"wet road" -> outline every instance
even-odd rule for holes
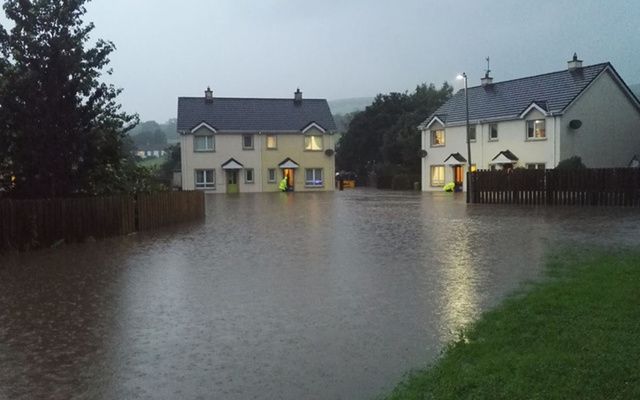
[[[545,254],[556,246],[594,244],[638,245],[640,241],[640,212],[622,209],[533,208],[478,205],[466,207],[461,196],[453,199],[447,194],[396,193],[358,190],[335,193],[264,194],[208,197],[207,222],[126,237],[0,258],[0,399],[367,399],[389,391],[409,369],[420,367],[433,360],[458,329],[526,281],[540,278]]]

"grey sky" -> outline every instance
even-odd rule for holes
[[[119,100],[127,111],[138,112],[143,120],[152,119],[162,121],[175,116],[177,96],[200,96],[208,84],[219,97],[289,97],[298,86],[306,96],[332,99],[375,95],[381,92],[412,90],[419,82],[433,82],[439,85],[446,80],[459,87],[454,78],[459,71],[467,71],[472,86],[478,83],[485,67],[485,57],[490,55],[492,74],[497,81],[563,69],[574,50],[587,65],[610,60],[628,84],[640,83],[640,1],[543,0],[529,1],[484,0],[462,1],[401,0],[391,1],[337,0],[310,1],[296,0],[95,0],[89,4],[86,19],[97,24],[93,36],[113,41],[118,49],[112,57],[113,83],[125,89]]]

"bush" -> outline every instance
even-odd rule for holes
[[[585,169],[586,167],[582,162],[581,157],[577,156],[573,156],[569,158],[561,161],[560,161],[556,169],[563,170],[568,170]]]

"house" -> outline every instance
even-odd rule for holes
[[[151,157],[161,157],[166,155],[166,150],[167,144],[161,144],[145,143],[147,144],[137,146],[135,151],[135,155],[143,159]]]
[[[178,114],[177,129],[180,137],[181,153],[182,188],[186,190],[200,189],[215,193],[264,192],[278,191],[278,183],[285,177],[290,189],[296,191],[311,191],[334,190],[335,172],[335,124],[326,99],[302,99],[302,92],[298,89],[292,98],[231,98],[215,97],[208,87],[204,97],[179,97],[178,102]]]
[[[467,88],[471,169],[554,168],[562,160],[578,155],[588,168],[627,167],[636,155],[640,154],[640,102],[609,62],[584,67],[575,54],[565,70],[501,82],[494,83],[488,72],[481,80],[481,85]],[[466,189],[464,183],[468,166],[465,91],[461,90],[423,122],[419,127],[422,134],[422,187],[424,191],[441,190],[445,184],[453,181],[460,187]]]

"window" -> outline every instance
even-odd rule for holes
[[[445,182],[445,167],[442,165],[434,165],[436,166],[431,166],[431,186],[437,186],[439,187],[444,186]]]
[[[444,146],[445,144],[445,131],[443,130],[432,130],[431,133],[431,145],[432,147],[437,146]]]
[[[194,151],[198,152],[199,151],[205,152],[206,151],[215,151],[215,143],[213,135],[207,135],[205,136],[194,136]]]
[[[268,182],[273,183],[276,181],[276,170],[272,168],[271,168],[269,169],[268,170]]]
[[[498,139],[498,124],[489,124],[489,141],[497,141]]]
[[[252,149],[254,148],[253,139],[253,135],[243,135],[242,143],[243,145],[243,149]]]
[[[322,169],[318,168],[311,169],[305,169],[305,186],[312,187],[319,187],[323,186],[323,178]]]
[[[528,120],[526,124],[527,130],[527,140],[535,140],[546,139],[545,120]]]
[[[195,189],[215,189],[215,170],[211,169],[206,169],[204,170],[195,170]]]
[[[245,172],[245,183],[254,183],[254,169],[250,168],[248,168],[244,170]]]
[[[322,150],[323,146],[322,141],[322,136],[320,135],[308,135],[304,137],[304,149],[308,151],[318,151]]]
[[[275,135],[267,135],[266,138],[266,148],[269,149],[277,149],[277,136]]]
[[[527,169],[538,169],[545,170],[546,168],[546,164],[544,163],[530,163],[526,164]]]
[[[475,142],[476,140],[476,127],[475,125],[469,127],[469,141],[471,142]]]

